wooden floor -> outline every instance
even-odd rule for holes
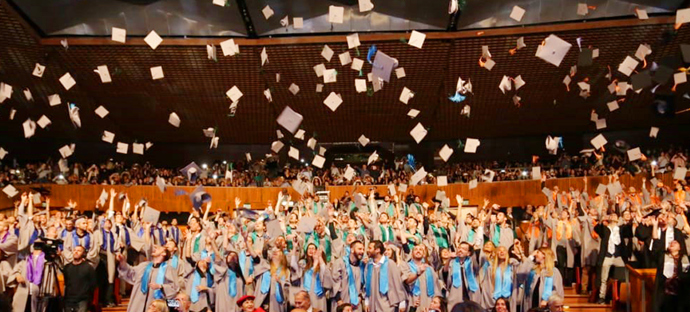
[[[612,305],[601,305],[593,303],[588,303],[588,295],[584,295],[576,294],[575,290],[571,287],[565,287],[565,305],[569,308],[565,311],[574,312],[612,312],[613,310]],[[127,310],[127,305],[130,299],[125,298],[119,306],[111,308],[103,308],[102,311],[105,312],[123,312]]]

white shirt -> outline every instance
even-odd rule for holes
[[[615,254],[615,247],[621,243],[620,232],[620,228],[616,224],[611,230],[611,234],[609,238],[607,250],[607,253],[611,254]]]

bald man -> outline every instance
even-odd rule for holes
[[[310,299],[309,294],[308,292],[304,290],[300,290],[295,296],[295,309],[301,309],[307,312],[321,312],[321,311],[312,307]]]

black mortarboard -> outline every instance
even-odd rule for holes
[[[632,76],[631,77],[631,81],[633,86],[633,90],[638,90],[651,86],[652,82],[652,78],[647,70],[639,73]]]
[[[652,210],[652,211],[644,215],[644,218],[651,217],[656,217],[661,213],[661,209],[655,209],[657,210]]]
[[[662,84],[666,84],[673,74],[674,73],[673,69],[664,65],[659,65],[653,76],[652,80],[657,83]]]
[[[580,52],[578,59],[578,63],[577,66],[580,67],[584,67],[591,66],[593,62],[593,50],[585,48]]]
[[[31,189],[36,192],[40,193],[41,195],[46,196],[51,194],[51,192],[49,188],[47,188],[40,186],[42,187],[32,187]]]

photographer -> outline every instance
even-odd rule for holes
[[[65,290],[64,298],[65,312],[86,312],[91,298],[96,287],[96,273],[93,264],[85,260],[85,248],[82,246],[76,246],[73,250],[73,261],[65,266],[63,270]]]

